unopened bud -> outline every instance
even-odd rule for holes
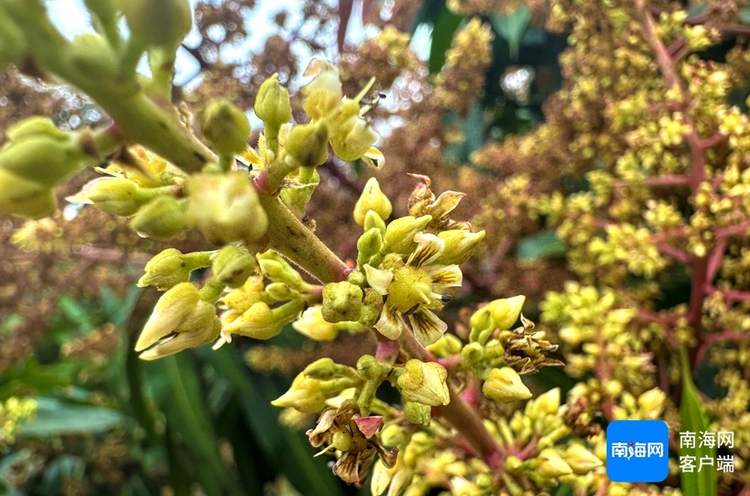
[[[577,443],[571,445],[566,449],[565,458],[568,464],[577,475],[584,475],[602,466],[603,462],[590,451],[581,444]]]
[[[416,402],[407,401],[404,406],[404,415],[407,421],[416,425],[429,425],[431,418],[431,406]]]
[[[494,300],[487,305],[490,312],[493,323],[496,328],[502,330],[508,330],[518,319],[525,301],[525,296],[520,295],[514,297]]]
[[[305,283],[298,271],[293,268],[283,257],[271,250],[257,255],[258,264],[263,275],[274,282],[282,282],[299,291],[303,292],[307,291],[309,285]]]
[[[160,46],[171,49],[177,46],[190,31],[192,26],[192,8],[188,0],[129,0],[120,2],[121,9],[125,17],[132,36],[149,45]]]
[[[534,408],[537,413],[543,415],[556,415],[560,405],[560,388],[554,388],[534,399],[533,404]]]
[[[75,36],[74,38],[66,47],[65,55],[67,64],[78,73],[89,77],[101,79],[108,79],[113,77],[117,72],[117,59],[115,53],[107,42],[100,36],[88,33]]]
[[[292,113],[288,91],[280,85],[278,78],[278,74],[274,74],[263,82],[258,92],[254,107],[257,117],[264,121],[266,128],[278,128],[292,119]]]
[[[405,400],[433,406],[447,405],[450,401],[450,396],[447,384],[447,371],[443,366],[435,362],[425,363],[416,359],[411,359],[404,366],[405,371],[397,380],[397,384],[402,396]]]
[[[179,234],[186,225],[188,205],[186,200],[178,200],[169,195],[163,195],[155,198],[140,209],[130,221],[130,227],[142,236],[157,240],[168,240]]]
[[[392,214],[392,206],[390,201],[385,194],[382,193],[377,179],[373,177],[368,180],[359,199],[356,204],[353,213],[355,222],[360,225],[364,225],[367,212],[371,210],[375,212],[383,220],[387,219]]]
[[[373,228],[377,228],[385,235],[386,227],[384,220],[374,211],[368,210],[365,215],[364,221],[363,225],[365,232]]]
[[[226,99],[221,99],[210,103],[201,115],[201,130],[206,141],[219,155],[234,155],[242,153],[247,148],[247,143],[251,130],[248,118],[245,113]]]
[[[569,475],[573,472],[571,468],[559,454],[556,449],[548,448],[541,451],[537,458],[540,463],[536,468],[536,472],[544,478],[555,479],[565,475]]]
[[[430,352],[439,357],[447,357],[461,352],[463,344],[460,339],[456,335],[449,333],[445,333],[438,341],[426,347]]]
[[[294,165],[306,167],[314,167],[322,164],[328,159],[328,132],[326,126],[318,121],[314,123],[299,125],[295,125],[290,132],[284,145],[288,157]]]
[[[486,233],[484,230],[474,233],[465,230],[453,229],[438,233],[439,237],[445,241],[445,249],[442,255],[437,259],[435,263],[445,265],[455,264],[459,265],[467,261],[474,252],[479,244],[484,238]]]
[[[52,214],[56,208],[56,199],[51,189],[36,182],[22,178],[0,167],[0,214],[10,214],[30,218],[40,218]]]
[[[663,410],[666,397],[664,391],[657,387],[647,391],[640,395],[637,401],[639,407],[644,412],[658,415]]]
[[[326,321],[322,315],[322,307],[317,305],[304,310],[301,318],[292,323],[292,327],[298,332],[315,341],[331,341],[335,340],[339,332],[338,328],[331,323]]]
[[[392,252],[403,254],[410,253],[416,248],[417,244],[414,240],[415,235],[419,232],[423,231],[432,219],[430,215],[417,218],[410,216],[403,217],[396,219],[387,225],[385,236],[386,244]]]
[[[483,347],[480,343],[476,342],[472,342],[465,345],[461,351],[463,358],[469,363],[478,363],[482,359],[484,355],[484,351]]]
[[[129,179],[121,177],[109,177],[96,179],[86,184],[79,193],[65,199],[72,203],[91,203],[97,206],[100,210],[120,216],[129,216],[133,215],[154,196],[153,190],[142,188]]]
[[[503,402],[510,402],[532,398],[532,394],[524,384],[516,371],[508,366],[501,368],[493,368],[490,372],[488,379],[483,383],[482,390],[485,396],[496,401]]]
[[[268,223],[267,216],[261,205],[257,194],[247,174],[242,171],[233,171],[225,174],[199,174],[192,177],[189,182],[187,188],[190,198],[190,207],[188,211],[188,221],[199,229],[209,243],[220,246],[237,241],[255,242],[265,234]]]
[[[494,330],[495,328],[492,318],[490,309],[488,305],[485,305],[477,310],[470,318],[470,323],[471,329],[469,338],[472,343],[476,342],[481,345],[485,344]]]
[[[374,357],[371,355],[363,355],[357,362],[357,373],[363,378],[367,380],[376,380],[381,379],[387,375],[392,370],[391,366],[380,362]]]
[[[339,106],[343,97],[342,87],[338,71],[334,65],[325,60],[317,59],[313,59],[309,64],[303,75],[306,76],[315,76],[307,85],[302,88],[301,92],[305,96],[304,109],[307,115],[312,119],[320,119],[332,112],[335,108]]]
[[[329,380],[335,378],[337,373],[337,367],[339,367],[330,357],[324,357],[308,365],[303,371],[304,375],[311,378],[321,380]]]
[[[215,278],[222,284],[231,288],[238,288],[244,285],[247,280],[253,273],[255,269],[255,257],[246,251],[246,250],[234,245],[227,245],[217,252],[212,262],[212,270]]]
[[[280,397],[270,403],[276,407],[289,408],[293,408],[304,413],[310,414],[319,412],[325,407],[326,397],[321,390],[320,381],[305,376],[301,373],[293,382],[291,388]]]
[[[345,321],[356,321],[360,319],[361,314],[362,302],[364,295],[361,288],[346,281],[341,282],[326,284],[323,290],[323,301],[322,314],[324,319],[329,322],[334,323]]]
[[[67,141],[61,140],[55,137],[36,135],[26,137],[19,141],[11,143],[0,151],[0,168],[7,170],[16,176],[50,188],[61,183],[85,166],[95,165],[97,161],[94,157],[88,155],[71,140]]]
[[[381,231],[376,228],[372,228],[364,233],[357,241],[358,256],[357,259],[358,266],[362,267],[369,262],[371,257],[378,254],[383,243],[383,236]]]
[[[168,248],[153,257],[145,266],[145,273],[139,280],[137,284],[140,287],[153,286],[160,290],[166,290],[180,283],[185,283],[189,281],[190,274],[191,270],[186,263],[185,256],[178,250],[174,248]]]
[[[17,142],[34,137],[45,137],[64,142],[68,140],[70,135],[56,126],[52,120],[45,117],[36,116],[24,119],[8,128],[6,132],[6,136],[10,142]]]

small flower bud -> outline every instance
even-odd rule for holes
[[[456,335],[449,333],[445,333],[438,341],[426,347],[430,352],[439,357],[447,357],[461,352],[463,344],[460,339]]]
[[[365,215],[364,221],[363,225],[365,232],[373,228],[376,228],[380,230],[382,234],[385,234],[386,226],[383,219],[374,211],[368,210]]]
[[[484,354],[484,350],[481,344],[476,342],[472,342],[465,345],[461,351],[463,358],[469,363],[477,363],[483,358]]]
[[[437,234],[445,243],[445,249],[442,255],[436,261],[437,264],[451,265],[454,264],[460,265],[467,261],[471,256],[479,244],[484,238],[486,233],[484,230],[474,233],[464,230],[456,229],[452,229],[447,231],[443,231]]]
[[[477,310],[470,318],[470,323],[471,329],[469,338],[472,343],[476,342],[481,345],[485,344],[494,330],[495,328],[492,318],[490,309],[488,305],[485,305]]]
[[[293,408],[304,413],[310,414],[319,412],[325,407],[326,397],[321,390],[320,381],[305,376],[301,373],[293,382],[289,390],[280,397],[271,402],[272,405],[283,408]]]
[[[386,227],[385,238],[386,244],[392,252],[403,254],[411,253],[416,248],[417,244],[414,240],[415,235],[423,230],[433,218],[428,215],[417,218],[410,216],[402,217],[394,220]]]
[[[381,363],[371,355],[363,355],[357,362],[357,372],[364,380],[376,380],[381,379],[387,375],[392,370],[391,366]]]
[[[581,444],[577,443],[569,445],[566,450],[565,459],[573,471],[578,475],[584,475],[603,465],[603,462],[596,456]]]
[[[323,301],[322,314],[324,319],[329,322],[334,323],[345,321],[358,321],[361,315],[362,302],[364,295],[361,288],[346,281],[341,282],[326,284],[323,289]]]
[[[560,456],[556,449],[548,448],[543,450],[538,456],[537,459],[540,463],[536,469],[536,472],[540,475],[545,478],[555,479],[565,475],[569,475],[573,472],[571,468]]]
[[[168,248],[153,257],[145,266],[145,273],[139,280],[137,284],[140,287],[153,286],[160,290],[166,290],[180,283],[185,283],[189,281],[190,274],[191,270],[186,262],[185,257],[180,251],[174,248]]]
[[[416,425],[429,425],[431,418],[431,406],[416,402],[407,401],[404,406],[404,415],[407,421]]]
[[[96,165],[97,159],[87,154],[76,144],[72,140],[65,141],[55,137],[39,135],[33,135],[16,142],[11,143],[0,150],[0,168],[4,169],[18,177],[37,183],[48,188],[56,186],[84,167]]]
[[[308,377],[319,380],[329,380],[335,378],[337,374],[337,367],[339,367],[330,357],[324,357],[310,364],[303,370],[303,374]]]
[[[450,396],[447,384],[447,371],[443,366],[435,362],[425,363],[416,359],[411,359],[404,366],[405,371],[397,380],[398,387],[405,401],[417,402],[433,406],[447,405],[450,401]]]
[[[212,260],[212,270],[215,278],[222,284],[231,288],[238,288],[244,285],[247,280],[253,273],[255,269],[255,257],[240,247],[233,245],[228,245],[219,250]]]
[[[361,267],[368,263],[371,257],[378,254],[383,243],[383,236],[381,231],[376,228],[372,228],[364,233],[357,241],[357,247],[358,251],[357,264]]]
[[[537,413],[543,415],[556,415],[560,405],[560,388],[554,388],[536,398],[533,402],[534,407]]]
[[[34,137],[45,137],[64,142],[68,140],[70,135],[56,126],[53,121],[45,117],[34,116],[29,118],[24,119],[8,128],[6,132],[6,136],[10,142],[17,142]]]
[[[292,113],[288,91],[280,85],[277,72],[264,81],[260,88],[255,102],[254,109],[257,117],[264,121],[267,128],[278,128],[292,119]]]
[[[132,35],[148,45],[161,46],[170,49],[176,47],[189,32],[192,26],[192,8],[188,0],[127,0],[119,3]]]
[[[338,328],[333,324],[326,321],[322,315],[322,307],[317,305],[304,310],[301,318],[292,323],[292,327],[301,334],[315,341],[331,341],[335,340],[339,332]]]
[[[398,422],[385,425],[380,434],[380,440],[383,445],[392,447],[401,445],[405,439],[405,435],[404,428]]]
[[[372,210],[383,220],[387,219],[392,213],[392,206],[390,200],[382,193],[377,179],[373,177],[368,180],[359,199],[356,203],[353,214],[355,222],[360,225],[364,225],[366,215],[368,211]]]
[[[286,301],[300,297],[300,293],[284,283],[272,283],[267,285],[264,291],[268,298],[270,303],[273,302]]]
[[[490,372],[488,379],[484,383],[482,389],[485,396],[496,401],[503,402],[510,402],[532,398],[532,394],[524,384],[516,371],[509,367],[493,368]]]
[[[221,99],[210,103],[200,116],[202,133],[207,143],[220,155],[234,155],[242,153],[247,148],[247,143],[251,130],[248,118],[245,113],[226,99]]]
[[[492,320],[496,328],[502,330],[508,330],[518,319],[525,301],[525,296],[520,295],[514,297],[494,300],[487,305],[491,313]]]
[[[282,282],[299,291],[304,292],[308,290],[308,284],[305,283],[298,271],[293,268],[283,257],[271,250],[257,255],[258,263],[264,276],[274,282]]]
[[[31,218],[40,218],[52,214],[56,208],[56,199],[51,189],[33,181],[19,177],[12,173],[0,168],[0,214],[9,214]]]
[[[645,392],[639,396],[637,402],[640,409],[644,412],[658,415],[663,409],[666,398],[666,394],[658,387]]]
[[[276,308],[272,309],[264,302],[256,302],[239,317],[228,325],[224,327],[223,332],[233,334],[238,334],[256,339],[264,340],[269,339],[279,334],[284,326],[296,318],[302,310],[304,302],[296,300],[284,304]]]
[[[185,226],[187,221],[187,212],[188,206],[186,200],[178,200],[171,196],[167,195],[163,195],[155,198],[141,208],[131,220],[130,225],[139,235],[156,240],[168,240],[180,233]]]
[[[330,113],[340,105],[343,97],[342,87],[338,71],[335,66],[328,61],[319,59],[313,59],[308,66],[303,74],[305,76],[315,76],[301,91],[305,97],[304,108],[307,115],[312,119],[321,119]]]
[[[117,72],[117,58],[114,52],[105,39],[100,36],[88,33],[75,36],[73,40],[67,45],[64,55],[68,66],[75,71],[86,76],[99,79],[109,79],[115,76]]]
[[[188,211],[188,221],[199,229],[209,243],[220,246],[237,241],[255,242],[266,233],[268,221],[257,194],[247,174],[242,171],[233,171],[226,174],[200,174],[192,176],[186,188],[190,197],[190,207]]]
[[[299,125],[295,125],[290,132],[284,145],[288,157],[294,165],[306,167],[315,167],[324,163],[328,157],[328,132],[326,126],[318,121],[314,123]]]
[[[100,210],[120,216],[129,216],[133,215],[154,196],[153,190],[142,188],[129,179],[119,177],[107,178],[96,179],[86,184],[79,193],[65,199],[72,203],[91,203],[97,206]]]

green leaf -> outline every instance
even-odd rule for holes
[[[68,404],[54,398],[41,397],[36,399],[38,407],[35,417],[29,422],[21,424],[20,437],[44,437],[77,434],[106,432],[118,426],[124,422],[125,418],[120,412],[100,407]]]
[[[709,421],[702,401],[693,380],[686,349],[683,347],[680,352],[682,371],[683,388],[680,409],[680,428],[682,432],[689,431],[697,434],[709,430]],[[681,471],[681,487],[683,496],[716,496],[717,482],[716,472],[713,468],[691,472]],[[715,461],[716,457],[716,448],[709,448],[696,441],[696,448],[692,449],[680,446],[679,453],[680,457],[685,456],[695,456],[695,467],[699,466],[701,458],[707,457]]]
[[[565,245],[561,242],[554,230],[545,230],[522,239],[518,244],[516,255],[517,259],[535,260],[555,258],[564,256],[566,252]]]
[[[513,12],[507,15],[493,14],[489,17],[496,32],[509,43],[510,59],[517,60],[519,48],[530,19],[531,13],[527,6],[522,5]]]
[[[95,327],[95,326],[90,317],[91,314],[88,310],[82,303],[75,300],[69,296],[63,295],[58,301],[58,307],[68,319],[70,319],[80,330],[87,331]]]
[[[452,43],[454,34],[465,17],[454,13],[445,7],[442,11],[440,16],[434,25],[428,65],[430,74],[438,74],[446,62],[446,54]]]

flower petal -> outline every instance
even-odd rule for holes
[[[379,170],[383,167],[385,163],[385,159],[383,153],[375,147],[370,147],[368,151],[364,155],[362,159],[368,166],[374,169]]]
[[[382,335],[392,340],[398,339],[403,330],[403,324],[399,316],[395,307],[386,303],[383,308],[380,318],[374,326]]]
[[[449,265],[427,271],[431,278],[433,285],[433,289],[435,292],[442,293],[443,288],[458,287],[462,286],[462,273],[458,265]]]
[[[383,296],[388,294],[388,287],[391,283],[393,279],[393,273],[387,270],[377,269],[366,263],[363,267],[365,271],[366,278],[369,285],[379,294]]]
[[[454,210],[461,200],[466,194],[461,192],[449,191],[445,191],[431,204],[427,208],[427,213],[433,216],[433,218],[438,219],[442,218]]]
[[[447,331],[447,324],[441,320],[431,311],[423,308],[408,316],[416,339],[424,346],[428,346],[436,342]]]
[[[422,232],[418,232],[414,237],[414,241],[418,243],[418,246],[408,259],[407,264],[420,269],[424,265],[426,265],[438,258],[443,252],[445,248],[445,242],[437,236],[432,234]]]

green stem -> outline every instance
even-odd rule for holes
[[[344,281],[353,270],[345,264],[308,228],[288,210],[277,197],[260,196],[260,201],[269,219],[268,235],[268,247],[286,257],[323,283]]]
[[[67,53],[71,44],[54,27],[49,20],[44,8],[38,0],[13,0],[3,3],[13,21],[22,29],[37,60],[41,65],[86,93],[102,107],[115,122],[129,142],[137,142],[188,172],[197,172],[207,163],[216,161],[214,154],[192,134],[188,128],[182,124],[176,111],[168,100],[150,100],[133,79],[121,80],[117,74],[104,78],[93,78],[90,74],[75,70],[68,63]]]

